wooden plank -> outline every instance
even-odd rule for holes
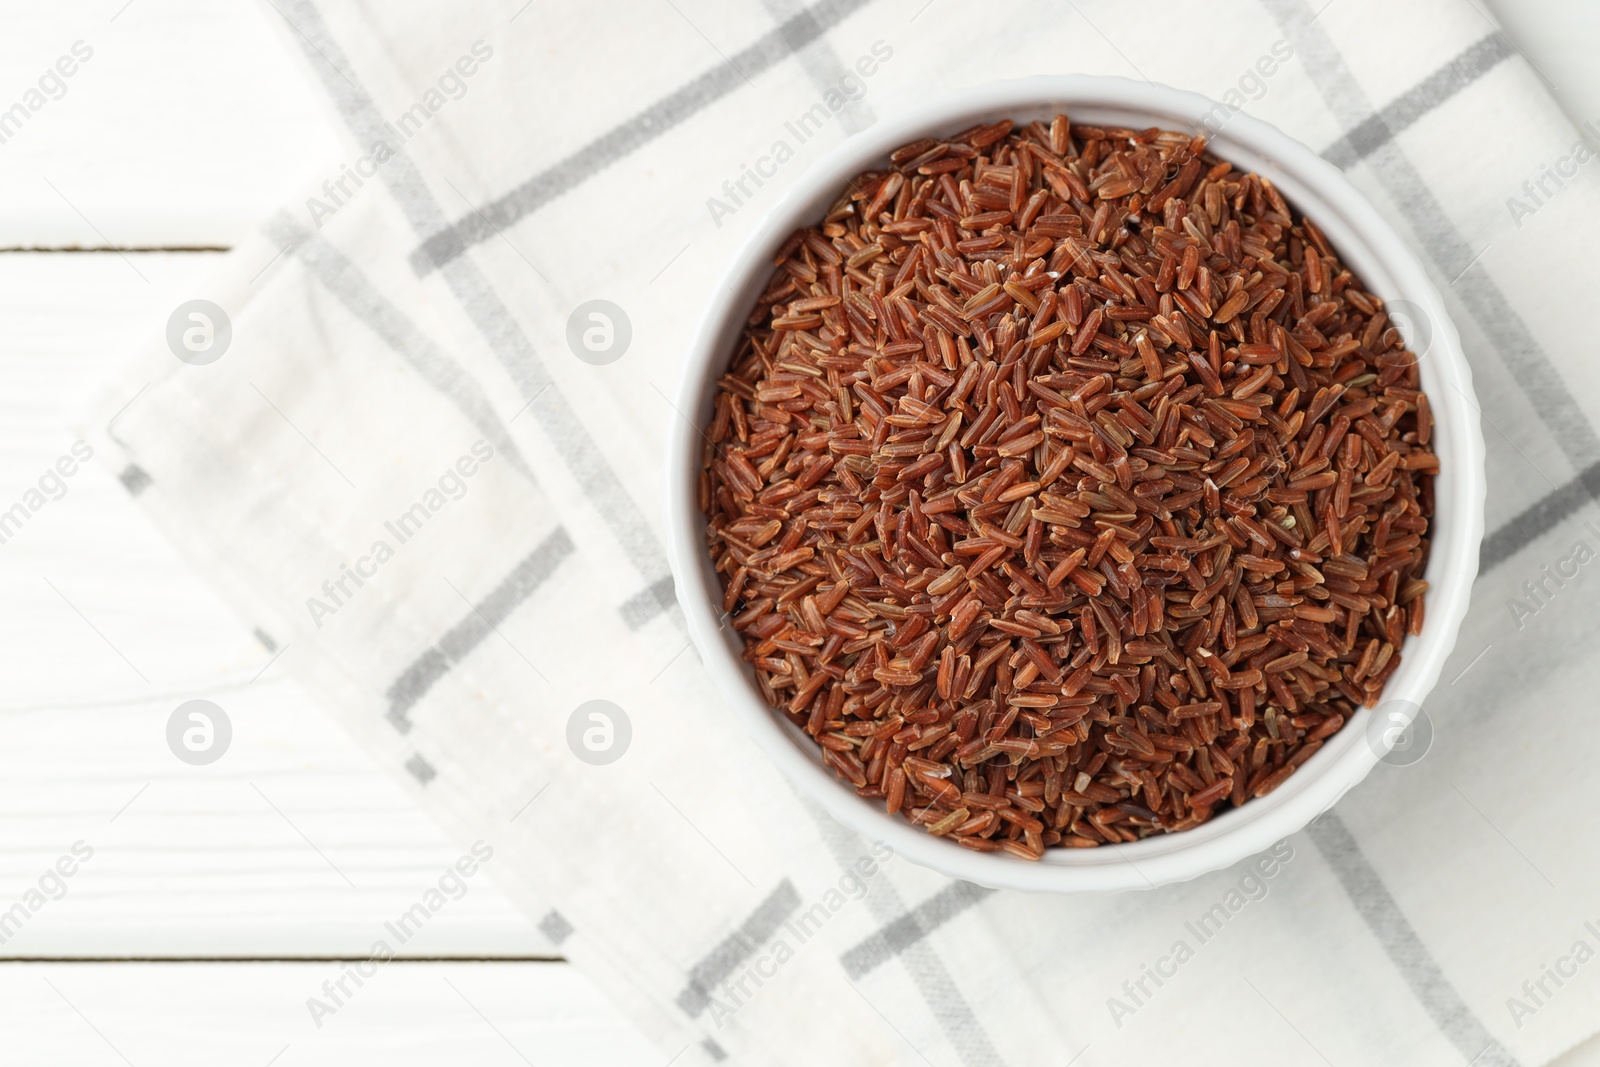
[[[348,998],[317,1027],[305,1002],[315,996],[330,1004],[321,983],[339,981],[345,966],[337,963],[174,963],[0,964],[0,1003],[4,1003],[6,1062],[67,1065],[160,1064],[175,1067],[229,1063],[291,1067],[380,1063],[393,1067],[447,1063],[480,1064],[538,1063],[543,1067],[660,1067],[669,1057],[648,1044],[573,967],[560,963],[392,963],[375,968],[359,988],[347,979]]]
[[[384,924],[411,906],[460,854],[393,781],[296,684],[145,518],[118,482],[92,461],[0,548],[0,649],[0,729],[0,912],[11,905],[77,840],[95,849],[62,900],[52,902],[0,946],[4,956],[323,956],[366,952]],[[216,255],[0,254],[0,496],[0,510],[19,500],[77,437],[70,427],[87,388],[117,363],[139,331],[161,330],[170,307],[202,292]],[[552,949],[532,925],[480,874],[403,949],[406,955],[548,956]],[[233,721],[233,744],[222,760],[203,768],[182,763],[167,747],[164,724],[178,703],[196,696],[216,701]]]
[[[0,128],[0,247],[232,245],[306,182],[337,171],[339,144],[323,106],[280,41],[272,7],[245,0],[75,0],[61,3],[8,5],[0,41],[0,113],[22,103],[27,116]]]

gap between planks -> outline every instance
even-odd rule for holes
[[[368,956],[320,955],[290,956],[213,956],[191,957],[147,956],[52,956],[0,957],[0,965],[26,964],[31,965],[178,964],[223,965],[257,963],[346,963],[364,961]],[[432,955],[428,956],[394,956],[385,965],[456,963],[495,964],[567,964],[568,960],[558,955],[503,956],[490,957],[463,955]]]
[[[118,246],[114,245],[86,246],[65,245],[61,246],[0,246],[0,254],[108,254],[145,253],[217,253],[233,251],[233,246],[223,245],[150,245]]]

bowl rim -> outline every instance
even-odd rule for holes
[[[733,336],[771,270],[771,254],[798,226],[810,224],[851,177],[884,162],[891,149],[916,139],[1006,117],[1063,112],[1086,124],[1197,129],[1221,108],[1225,120],[1209,141],[1212,152],[1266,174],[1292,203],[1312,217],[1372,292],[1411,302],[1432,334],[1421,355],[1423,384],[1435,417],[1435,446],[1443,461],[1436,481],[1427,611],[1422,633],[1404,643],[1404,662],[1388,681],[1381,706],[1420,707],[1452,650],[1470,598],[1484,525],[1484,448],[1469,364],[1438,292],[1410,248],[1339,170],[1273,125],[1190,91],[1113,76],[1051,75],[1005,80],[921,97],[833,147],[790,183],[741,243],[701,314],[682,369],[666,458],[668,553],[676,591],[692,640],[716,686],[759,746],[798,790],[846,826],[935,871],[990,887],[1064,893],[1151,888],[1193,878],[1250,857],[1303,828],[1367,775],[1383,753],[1368,737],[1374,709],[1363,708],[1284,784],[1191,830],[1091,849],[1054,849],[1034,863],[1000,853],[974,853],[930,834],[857,794],[820,762],[815,745],[763,700],[711,598],[721,590],[704,543],[705,521],[698,508],[699,439],[713,384],[730,355]]]

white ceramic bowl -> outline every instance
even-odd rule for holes
[[[717,687],[779,769],[837,820],[871,839],[881,839],[904,857],[953,877],[999,888],[1068,892],[1132,889],[1185,880],[1252,856],[1302,828],[1367,775],[1384,751],[1365,708],[1279,788],[1190,830],[1097,849],[1052,849],[1037,863],[998,853],[974,853],[885,812],[881,802],[862,799],[823,765],[817,745],[765,703],[741,654],[741,639],[731,627],[719,627],[721,586],[711,564],[695,487],[701,454],[699,432],[684,420],[675,420],[667,462],[669,548],[677,592],[694,642]],[[1433,442],[1440,459],[1424,632],[1405,643],[1403,664],[1386,683],[1384,706],[1415,708],[1432,688],[1455,642],[1477,569],[1485,487],[1482,440],[1468,365],[1440,297],[1412,252],[1344,176],[1310,149],[1265,122],[1236,113],[1210,141],[1214,154],[1269,178],[1297,208],[1313,219],[1374,294],[1410,303],[1410,322],[1401,322],[1413,349],[1422,352],[1421,375],[1437,423]],[[714,290],[688,354],[677,406],[700,427],[709,424],[714,381],[727,367],[746,316],[771,275],[773,253],[795,228],[815,223],[852,176],[886,165],[888,153],[902,144],[1009,117],[1025,122],[1065,112],[1077,123],[1136,128],[1155,126],[1193,130],[1220,105],[1197,94],[1119,78],[1062,75],[1014,80],[928,97],[847,140],[814,164],[777,200]]]

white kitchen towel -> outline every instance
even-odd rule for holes
[[[348,138],[346,155],[280,213],[137,357],[100,400],[101,455],[294,672],[460,838],[491,843],[498,876],[563,953],[597,980],[676,1065],[1277,1063],[1543,1065],[1600,1029],[1600,868],[1593,825],[1600,787],[1594,646],[1600,393],[1591,353],[1600,209],[1589,148],[1526,63],[1469,0],[1220,0],[1212,4],[958,3],[953,0],[595,0],[269,2]],[[1434,271],[1472,359],[1489,447],[1489,530],[1472,613],[1429,709],[1437,742],[1419,764],[1380,767],[1333,812],[1261,857],[1178,887],[1071,899],[996,892],[933,875],[844,830],[802,801],[761,757],[708,686],[675,606],[662,546],[661,455],[683,350],[709,288],[755,221],[812,159],[904,96],[1007,77],[1072,71],[1143,77],[1204,93],[1276,123],[1345,169]],[[616,359],[568,342],[572,323]],[[611,332],[584,306],[609,300]]]

